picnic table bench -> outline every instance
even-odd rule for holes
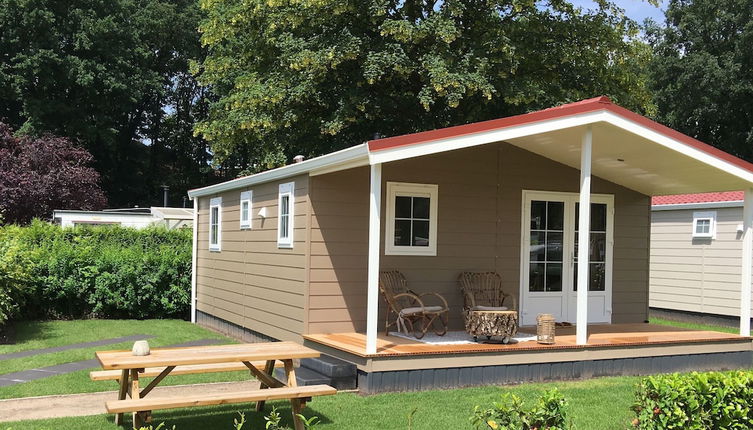
[[[327,385],[297,386],[293,359],[319,357],[319,352],[293,342],[274,342],[268,343],[153,349],[148,356],[135,356],[129,351],[100,351],[95,354],[104,370],[90,372],[91,380],[116,380],[119,384],[118,400],[106,401],[106,411],[116,414],[115,423],[119,425],[123,423],[123,412],[133,413],[133,425],[137,428],[145,422],[151,422],[151,410],[252,402],[256,402],[256,411],[263,411],[265,401],[287,399],[291,400],[294,428],[300,430],[305,427],[298,416],[311,397],[336,394],[336,389]],[[175,397],[145,397],[168,375],[222,372],[248,370],[260,381],[260,389],[218,394],[204,394]],[[272,375],[276,367],[284,367],[286,381],[280,381]],[[154,379],[142,389],[139,384],[140,377],[153,377]]]

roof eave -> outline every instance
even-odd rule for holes
[[[362,144],[293,164],[213,185],[187,191],[190,199],[197,197],[208,196],[235,189],[247,187],[263,183],[270,182],[304,174],[317,174],[321,171],[332,172],[369,164],[369,156],[367,144]]]

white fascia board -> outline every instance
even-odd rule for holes
[[[190,199],[214,194],[239,188],[283,179],[323,169],[334,171],[351,168],[351,164],[361,160],[364,165],[368,164],[368,148],[366,143],[355,146],[301,162],[266,171],[256,174],[193,190],[189,190],[188,195]],[[338,169],[334,167],[342,166]]]
[[[726,208],[743,207],[743,200],[739,201],[711,202],[695,203],[673,204],[652,205],[651,208],[652,211],[687,210],[696,209],[705,209]]]
[[[594,111],[562,118],[541,121],[465,135],[430,141],[430,142],[402,146],[390,149],[379,150],[370,154],[370,164],[383,163],[465,148],[538,134],[590,124],[597,122],[604,121],[606,117],[606,111]]]
[[[629,120],[621,116],[606,111],[606,122],[652,141],[656,143],[709,165],[753,184],[753,173],[738,166],[715,156],[672,138]]]

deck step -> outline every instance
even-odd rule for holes
[[[296,378],[298,386],[307,386],[324,384],[328,385],[332,379],[315,371],[304,367],[295,368]],[[275,377],[282,381],[286,381],[284,369],[275,369]]]
[[[327,355],[322,355],[317,358],[311,358],[301,359],[301,367],[311,369],[323,375],[333,378],[340,378],[355,377],[357,373],[357,369],[355,365]]]
[[[110,413],[118,413],[181,408],[195,406],[205,406],[240,403],[297,398],[310,398],[310,397],[336,394],[338,390],[326,385],[316,385],[303,387],[288,387],[252,390],[240,392],[171,397],[147,397],[142,399],[112,400],[106,402],[106,410]]]

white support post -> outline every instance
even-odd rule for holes
[[[369,228],[368,250],[367,295],[367,316],[366,339],[366,354],[376,354],[377,349],[379,287],[380,233],[381,197],[381,164],[375,164],[371,166],[370,185]]]
[[[587,345],[588,297],[589,261],[590,235],[590,203],[591,183],[592,127],[587,127],[582,139],[581,156],[581,167],[579,205],[578,246],[577,298],[576,341],[578,345]]]
[[[744,193],[743,227],[742,242],[742,265],[740,315],[740,336],[750,336],[751,300],[751,285],[753,278],[753,189],[747,188]]]
[[[190,318],[192,323],[196,323],[196,311],[197,279],[197,275],[198,243],[198,203],[199,197],[195,197],[193,200],[193,205],[194,209],[193,218],[192,247],[192,261],[191,284],[191,302],[190,311],[191,313]]]

